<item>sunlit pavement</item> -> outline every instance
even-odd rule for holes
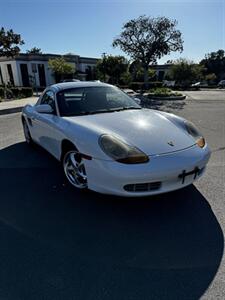
[[[225,263],[223,254],[225,223],[225,101],[219,97],[209,100],[206,91],[191,97],[181,106],[175,106],[173,112],[196,123],[205,136],[213,152],[206,175],[196,184],[179,191],[155,197],[128,199],[102,195],[91,192],[82,193],[75,190],[66,183],[59,163],[47,153],[38,147],[30,148],[24,143],[19,114],[0,116],[0,299],[100,299],[131,300],[155,299],[225,299]]]
[[[203,89],[199,91],[185,91],[184,94],[187,95],[187,98],[193,100],[204,100],[202,101],[209,100],[207,101],[213,100],[211,101],[218,100],[224,100],[225,102],[225,89]]]

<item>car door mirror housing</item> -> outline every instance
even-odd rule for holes
[[[40,105],[37,105],[35,108],[38,113],[44,113],[49,114],[53,113],[53,111],[52,107],[48,104],[44,104]]]

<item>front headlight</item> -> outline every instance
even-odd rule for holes
[[[102,150],[109,156],[116,161],[121,162],[119,163],[131,164],[144,163],[149,161],[149,157],[144,153],[140,150],[123,142],[115,137],[110,135],[102,135],[99,139],[99,144]]]
[[[185,123],[185,127],[187,131],[195,140],[197,145],[201,148],[203,148],[204,147],[206,143],[204,138],[200,132],[199,132],[197,128],[192,122],[187,121],[183,122]]]

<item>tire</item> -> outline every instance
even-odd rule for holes
[[[85,168],[84,162],[79,152],[75,149],[70,149],[72,150],[67,150],[63,156],[62,162],[64,173],[69,183],[75,188],[84,190],[88,188],[86,171]]]
[[[33,145],[33,141],[31,136],[30,131],[28,127],[27,123],[24,119],[22,122],[23,126],[24,136],[27,144],[29,145]]]

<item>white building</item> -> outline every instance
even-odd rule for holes
[[[47,86],[55,83],[55,79],[54,75],[49,67],[48,63],[49,59],[52,59],[62,57],[61,55],[53,54],[26,54],[22,53],[17,56],[13,58],[0,57],[0,85],[6,84],[10,83],[15,86],[31,86],[35,84],[39,87],[43,88]],[[67,55],[63,55],[63,58],[70,64],[75,66],[76,72],[76,77],[81,80],[85,80],[88,75],[93,69],[97,63],[98,59],[95,58],[81,57],[77,55],[69,54]]]
[[[155,64],[157,65],[152,65],[148,66],[151,67],[149,68],[155,70],[157,78],[158,81],[162,81],[164,80],[166,75],[168,74],[170,70],[173,65],[174,64],[168,63],[170,64],[166,63],[168,64],[159,65]]]

